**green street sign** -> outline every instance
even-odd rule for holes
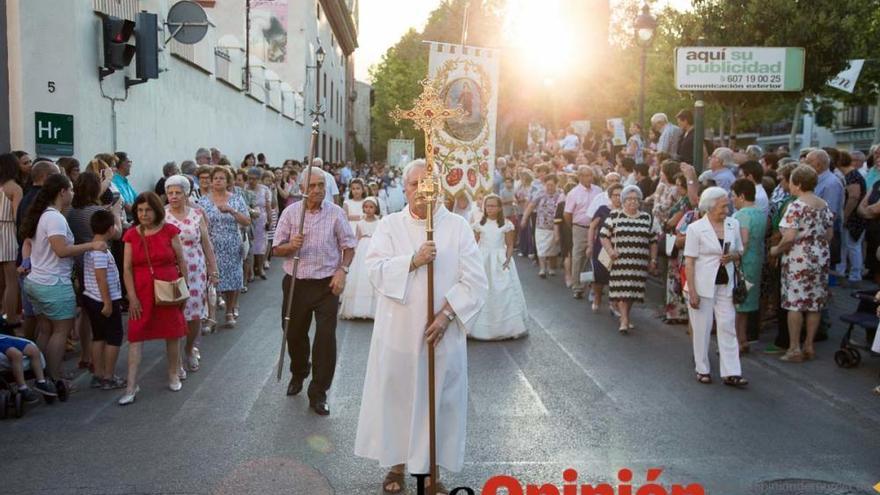
[[[803,91],[805,52],[804,48],[794,47],[678,47],[675,51],[675,81],[676,89],[684,91],[768,91],[772,92]]]
[[[35,112],[35,151],[37,155],[56,156],[72,156],[74,152],[74,119],[73,115],[38,112]]]

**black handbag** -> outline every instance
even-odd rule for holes
[[[742,304],[746,301],[748,294],[748,289],[746,280],[740,262],[734,262],[734,281],[733,294],[732,296],[734,304]]]

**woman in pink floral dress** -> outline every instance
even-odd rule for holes
[[[832,237],[833,216],[826,202],[813,193],[818,180],[815,172],[810,166],[802,165],[793,170],[789,183],[790,192],[797,198],[787,208],[779,225],[782,236],[781,242],[770,249],[770,257],[782,256],[782,309],[786,310],[790,342],[788,351],[780,358],[784,361],[799,362],[815,357],[813,342],[820,323],[820,312],[829,300],[828,279],[830,256],[829,242]],[[807,335],[801,351],[800,334],[805,319]]]
[[[201,210],[188,206],[187,201],[190,190],[189,180],[185,176],[177,175],[166,179],[165,188],[169,204],[166,207],[166,221],[180,230],[179,237],[188,272],[187,284],[191,294],[184,307],[184,316],[188,326],[185,350],[185,364],[188,371],[197,371],[199,367],[199,355],[194,346],[201,329],[201,320],[207,317],[207,283],[217,284],[219,275],[205,217]],[[179,375],[185,379],[186,372],[182,366]]]

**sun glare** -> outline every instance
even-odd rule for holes
[[[509,0],[505,14],[504,29],[506,40],[509,46],[520,53],[522,57],[522,67],[538,76],[552,77],[561,75],[572,59],[575,40],[571,19],[567,19],[560,0]]]

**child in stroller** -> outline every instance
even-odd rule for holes
[[[22,338],[0,334],[0,388],[7,388],[11,398],[16,394],[21,394],[24,401],[30,403],[38,401],[39,397],[38,393],[50,399],[58,396],[54,385],[46,380],[43,370],[44,363],[42,355],[37,346],[29,340]],[[30,371],[35,379],[34,389],[29,388],[26,381],[26,371]],[[17,387],[13,388],[8,381],[10,374]]]

